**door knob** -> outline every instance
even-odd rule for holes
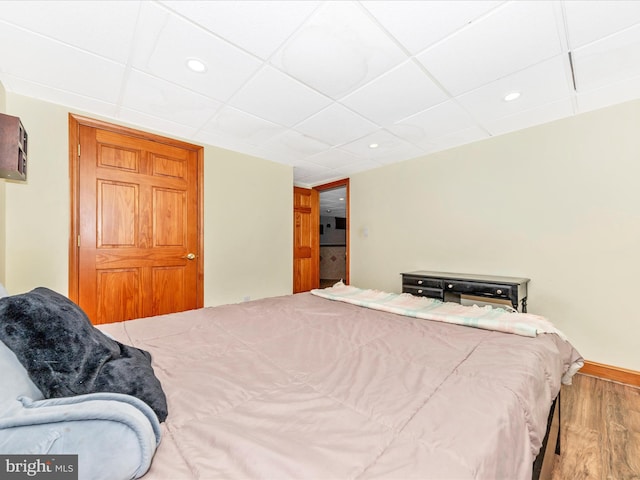
[[[181,258],[185,258],[189,260],[194,260],[196,257],[197,256],[193,253],[189,253],[185,256]]]

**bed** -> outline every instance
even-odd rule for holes
[[[373,293],[339,285],[328,289],[98,326],[99,330],[115,340],[151,353],[153,370],[166,396],[168,415],[153,434],[158,441],[153,459],[130,474],[148,479],[374,479],[530,479],[546,433],[550,409],[561,388],[582,365],[582,357],[560,332],[538,326],[533,336],[488,330],[484,318],[497,325],[528,320],[519,314],[493,313],[495,309],[455,306],[453,316],[463,320],[453,323],[434,309],[442,302],[373,291],[374,300],[358,301],[358,295]],[[437,320],[427,320],[430,309]]]

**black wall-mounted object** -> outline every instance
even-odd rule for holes
[[[336,229],[340,229],[345,230],[346,228],[346,218],[344,217],[335,217]]]
[[[25,181],[27,173],[27,159],[28,137],[27,133],[19,118],[10,115],[0,114],[0,177],[15,180],[20,180]]]

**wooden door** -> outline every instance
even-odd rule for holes
[[[192,309],[203,306],[200,199],[200,148],[114,126],[76,122],[78,149],[75,210],[76,250],[76,301],[95,325]]]
[[[308,291],[319,287],[319,208],[318,191],[298,187],[294,187],[294,243],[293,266],[293,293]]]

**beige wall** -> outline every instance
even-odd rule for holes
[[[640,371],[640,315],[635,311],[640,283],[640,101],[635,101],[355,175],[351,178],[351,280],[354,285],[397,292],[401,290],[400,272],[421,269],[443,271],[530,277],[529,312],[545,315],[566,333],[586,359]]]
[[[240,302],[246,297],[253,299],[272,296],[290,294],[293,287],[293,171],[291,167],[213,147],[205,147],[205,289],[205,305]]]
[[[6,285],[9,292],[15,294],[27,291],[37,286],[45,286],[66,294],[68,289],[69,186],[67,110],[62,107],[7,93],[7,113],[20,117],[29,137],[27,182],[6,182]]]
[[[210,146],[205,146],[204,187],[204,219],[205,305],[240,302],[245,297],[257,298],[292,293],[292,168]],[[6,97],[7,113],[21,117],[30,138],[28,182],[6,184],[6,223],[6,286],[11,293],[19,293],[40,286],[46,286],[62,293],[68,293],[68,247],[69,225],[68,108],[9,93]]]

